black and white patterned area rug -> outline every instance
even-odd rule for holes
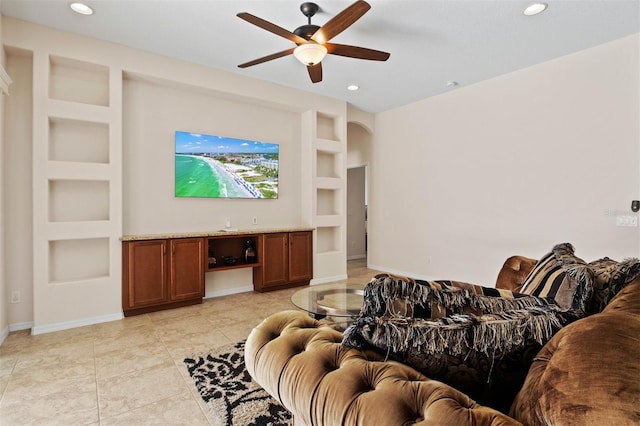
[[[235,344],[222,347],[209,354],[190,357],[184,359],[187,369],[204,401],[211,409],[213,414],[223,425],[232,426],[287,426],[293,424],[291,414],[254,381],[245,368],[244,353],[244,340]]]

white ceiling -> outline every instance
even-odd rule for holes
[[[514,0],[369,0],[372,8],[352,26],[331,41],[391,52],[388,62],[374,62],[329,55],[323,62],[323,82],[312,84],[305,69],[292,55],[240,70],[238,64],[293,47],[293,43],[235,17],[238,12],[248,12],[291,31],[307,21],[298,8],[303,1],[278,0],[86,0],[95,10],[94,15],[86,17],[75,14],[69,9],[67,0],[0,0],[0,12],[4,15],[232,72],[345,100],[364,111],[379,112],[455,89],[446,85],[447,81],[457,81],[461,87],[629,35],[640,32],[640,0],[547,0],[549,9],[538,16],[528,17],[521,12],[532,1]],[[322,25],[354,0],[316,0],[321,9],[312,20],[313,24]],[[356,92],[347,91],[346,86],[353,83],[362,88]]]

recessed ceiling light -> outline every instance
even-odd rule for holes
[[[536,15],[546,10],[548,6],[546,3],[534,3],[529,6],[525,9],[523,13],[527,16],[531,16]]]
[[[447,87],[453,87],[458,86],[459,83],[457,81],[449,80],[451,81],[447,81],[446,84]]]
[[[77,2],[73,2],[68,6],[75,12],[82,15],[92,15],[94,12],[92,8],[85,4]]]
[[[352,85],[347,86],[347,90],[351,91],[355,91],[359,90],[359,86],[355,84],[350,84]]]

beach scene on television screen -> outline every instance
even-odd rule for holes
[[[186,132],[176,131],[175,136],[175,196],[180,197],[273,199],[278,197],[279,144]]]

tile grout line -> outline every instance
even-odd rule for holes
[[[92,347],[93,353],[94,376],[95,382],[96,404],[96,408],[98,419],[98,424],[102,426],[102,419],[100,407],[100,397],[98,381],[97,368],[96,351],[96,347],[97,335],[94,334],[93,343]]]
[[[156,332],[156,324],[152,321],[154,333],[171,359],[173,360],[174,366],[177,370],[177,374],[181,377],[188,389],[188,393],[191,399],[196,405],[210,426],[219,426],[216,424],[212,423],[211,414],[206,411],[203,406],[206,406],[206,402],[202,401],[201,396],[198,392],[192,377],[187,373],[187,375],[182,375],[181,368],[187,369],[183,361],[188,355],[182,355],[180,360],[177,361],[172,355],[164,340]],[[198,314],[203,317],[203,320],[208,322],[208,319],[198,310]],[[217,330],[217,326],[213,329]]]

